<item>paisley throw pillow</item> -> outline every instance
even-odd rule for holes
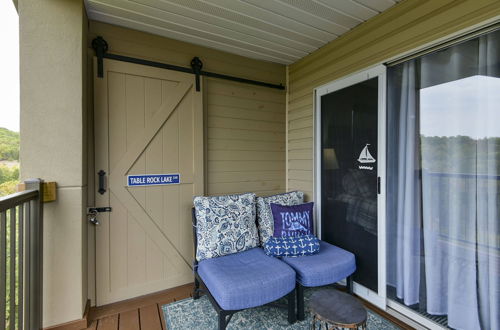
[[[260,244],[263,247],[266,241],[273,235],[274,229],[274,224],[273,217],[270,205],[272,203],[282,205],[295,205],[302,204],[304,197],[303,192],[299,191],[292,191],[286,193],[264,197],[257,197],[257,217],[259,234]]]
[[[194,197],[195,212],[197,221],[197,247],[196,258],[198,261],[244,251],[258,246],[258,234],[255,221],[256,216],[255,201],[256,195],[252,193],[237,195],[231,195],[208,197]]]

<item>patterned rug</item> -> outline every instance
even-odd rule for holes
[[[205,330],[212,329],[217,329],[218,323],[217,315],[207,297],[204,296],[197,300],[189,298],[175,302],[162,306],[168,330],[193,329],[201,329]],[[234,314],[227,328],[228,330],[241,329],[271,329],[275,330],[282,329],[310,329],[312,320],[311,314],[307,312],[308,299],[316,289],[312,288],[305,291],[306,314],[306,320],[290,325],[287,321],[287,313],[285,309],[282,309],[265,306],[245,310]],[[400,328],[368,309],[368,319],[367,326],[368,330],[395,330]]]

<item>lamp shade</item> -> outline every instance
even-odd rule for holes
[[[328,170],[339,169],[339,167],[336,155],[334,148],[327,148],[323,149],[324,169]]]

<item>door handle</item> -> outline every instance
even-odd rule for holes
[[[99,189],[98,187],[98,192],[102,195],[106,192],[105,185],[105,178],[106,172],[102,170],[101,169],[98,173],[99,178],[98,181]]]

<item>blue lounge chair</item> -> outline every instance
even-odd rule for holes
[[[287,295],[288,323],[296,322],[295,299],[296,274],[293,269],[286,264],[275,258],[267,256],[261,248],[254,248],[246,251],[215,258],[203,260],[199,262],[195,259],[194,266],[195,286],[193,298],[198,299],[203,290],[199,287],[203,284],[206,288],[206,293],[211,303],[218,314],[219,330],[225,329],[234,313],[242,310],[267,304],[275,301]],[[197,242],[196,227],[197,221],[193,208],[193,226],[195,253],[197,248]]]

